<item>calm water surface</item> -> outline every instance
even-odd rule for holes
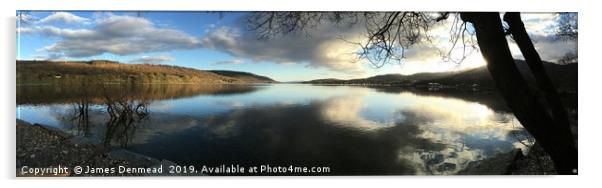
[[[33,123],[45,124],[62,129],[81,139],[117,148],[123,148],[157,158],[169,160],[181,165],[263,165],[329,166],[333,174],[351,175],[390,174],[453,174],[466,167],[470,162],[487,158],[499,153],[522,147],[529,137],[496,93],[472,92],[430,92],[392,88],[374,88],[343,86],[320,86],[289,84],[269,85],[157,85],[109,86],[19,86],[17,94],[17,118]]]

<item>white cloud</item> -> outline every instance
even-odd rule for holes
[[[175,60],[173,57],[165,55],[160,55],[158,56],[141,56],[141,57],[128,61],[131,63],[152,64],[160,63],[164,62],[167,62]]]
[[[18,28],[18,32],[22,34],[39,34],[47,36],[55,37],[70,38],[76,39],[81,38],[86,38],[94,35],[96,34],[92,31],[94,30],[84,29],[64,29],[53,26],[36,26],[32,27],[26,27]]]
[[[577,41],[573,40],[559,40],[554,36],[541,36],[530,34],[535,47],[541,58],[545,61],[555,62],[561,58],[566,54],[570,52],[573,53],[577,53],[578,51],[577,45]],[[510,48],[514,58],[519,59],[524,59],[518,47],[513,40],[510,44]]]
[[[441,52],[446,53],[451,49],[451,43],[449,40],[451,26],[453,17],[451,17],[442,24],[431,28],[430,35],[436,37],[432,39],[433,45],[425,44],[420,44],[411,48],[406,52],[407,58],[406,57],[403,73],[408,74],[427,71],[431,72],[435,72],[466,69],[484,65],[485,63],[478,51],[474,51],[470,48],[467,48],[469,56],[457,66],[451,62],[443,62]],[[558,21],[558,13],[522,13],[521,17],[530,36],[541,58],[546,61],[554,62],[569,52],[577,53],[577,41],[568,40],[558,40],[555,31]],[[514,41],[509,38],[508,39],[513,56],[517,59],[524,59],[519,49]],[[458,60],[462,55],[462,45],[458,44],[451,53]]]
[[[521,17],[525,25],[525,27],[531,35],[548,36],[553,35],[555,30],[554,27],[555,27],[557,23],[558,15],[555,13],[523,13],[522,12]]]
[[[127,16],[119,16],[109,13],[95,16],[91,19],[81,17],[65,12],[57,12],[39,21],[39,23],[47,23],[59,21],[67,23],[81,23],[85,22],[94,23],[93,27],[84,29],[59,28],[54,26],[42,24],[38,26],[20,27],[17,31],[22,34],[38,34],[58,38],[57,42],[37,50],[49,57],[61,58],[75,58],[90,57],[107,53],[119,55],[132,55],[156,52],[202,48],[206,48],[227,53],[234,57],[234,60],[213,62],[213,64],[238,64],[248,60],[252,62],[272,62],[282,64],[305,64],[310,68],[321,68],[351,75],[364,75],[366,71],[363,65],[366,61],[359,61],[354,53],[359,50],[358,46],[344,41],[339,38],[356,42],[365,40],[363,25],[358,23],[356,27],[348,28],[338,28],[328,25],[323,25],[309,30],[307,35],[293,35],[267,40],[260,40],[257,36],[236,27],[222,27],[212,24],[199,28],[207,33],[202,37],[192,36],[179,30],[160,27],[146,18]],[[400,73],[409,74],[428,70],[445,71],[476,67],[484,64],[479,52],[474,54],[458,66],[450,62],[443,62],[441,52],[446,52],[451,46],[449,39],[450,24],[453,18],[449,18],[445,23],[432,27],[430,33],[434,37],[433,44],[418,44],[406,50],[406,56]],[[544,60],[553,61],[559,58],[567,52],[572,50],[576,51],[576,41],[562,41],[554,40],[553,28],[557,18],[556,14],[522,14],[526,26],[540,54]],[[520,58],[520,52],[516,48],[512,47],[515,57]],[[461,55],[461,49],[455,49],[453,55]],[[142,58],[137,59],[142,62],[153,58],[146,55],[146,60]]]
[[[87,57],[110,53],[120,55],[131,55],[152,52],[167,51],[198,48],[201,47],[198,38],[177,30],[156,27],[152,22],[144,18],[125,16],[110,16],[105,18],[99,18],[95,21],[96,25],[92,28],[88,29],[73,29],[59,28],[52,26],[38,26],[26,28],[20,28],[18,32],[25,33],[35,33],[49,36],[58,37],[59,41],[43,48],[39,50],[56,56],[75,57]]]
[[[38,21],[38,23],[42,24],[46,24],[56,22],[61,22],[70,24],[83,23],[90,23],[90,19],[78,16],[75,15],[67,12],[56,12]]]
[[[295,63],[306,63],[309,68],[325,68],[333,70],[351,73],[359,73],[363,72],[360,63],[352,63],[356,60],[356,56],[352,53],[357,50],[357,46],[339,39],[339,37],[352,37],[358,34],[357,29],[341,30],[337,30],[333,27],[320,27],[310,31],[309,35],[298,35],[286,36],[281,38],[264,40],[250,33],[242,33],[238,28],[226,27],[220,27],[208,33],[200,40],[204,47],[224,52],[238,58],[249,59],[254,62],[273,62],[282,64]]]
[[[240,64],[244,63],[244,61],[240,59],[232,59],[234,60],[230,60],[218,61],[211,63],[215,65],[220,65],[235,64]]]
[[[521,17],[525,25],[525,27],[531,38],[539,54],[543,60],[554,62],[563,57],[567,52],[577,53],[577,40],[561,40],[556,36],[555,29],[557,27],[558,19],[558,14],[554,13],[522,13]],[[514,41],[510,41],[511,50],[515,58],[520,59],[524,59],[518,47]]]

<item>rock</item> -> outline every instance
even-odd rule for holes
[[[453,163],[450,163],[446,162],[442,164],[437,167],[437,171],[442,172],[448,171],[452,171],[455,170],[457,165]]]
[[[160,160],[147,156],[129,151],[124,149],[112,150],[99,144],[89,143],[82,139],[72,139],[72,137],[61,136],[59,132],[46,128],[39,124],[35,127],[30,124],[20,123],[17,119],[17,141],[16,154],[17,158],[16,163],[18,169],[23,166],[50,166],[60,164],[69,166],[80,165],[86,165],[98,167],[113,167],[119,165],[134,167],[148,167],[160,165],[172,165],[176,163],[164,160]],[[80,176],[80,175],[65,173],[57,176]],[[105,176],[102,174],[98,174],[90,176]],[[83,142],[73,143],[74,140]],[[111,176],[120,174],[108,174]]]
[[[517,159],[512,166],[510,174],[525,175],[539,175],[558,174],[555,170],[554,165],[550,157],[539,145],[540,144],[535,143],[530,149],[527,155],[524,157]]]
[[[516,149],[506,153],[501,153],[491,157],[483,159],[484,160],[470,162],[468,166],[464,169],[457,173],[463,175],[502,175],[509,174],[513,164],[517,159],[523,156],[521,149]]]
[[[455,152],[450,152],[449,158],[450,156],[450,158],[454,158],[458,157],[458,154]]]
[[[130,165],[137,166],[152,166],[161,162],[160,160],[156,159],[140,154],[136,153],[123,149],[120,149],[116,150],[110,151],[108,157],[113,158],[111,159],[116,159],[124,161],[129,161]]]
[[[438,164],[444,161],[444,157],[443,154],[436,154],[433,158],[427,161],[428,166],[429,165],[433,165]]]

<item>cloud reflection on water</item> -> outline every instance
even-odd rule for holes
[[[215,98],[191,97],[179,101],[195,107],[182,109],[181,104],[168,100],[154,101],[149,106],[149,119],[141,122],[130,141],[129,146],[132,150],[155,157],[171,160],[179,164],[215,165],[228,164],[255,165],[260,164],[283,165],[330,166],[335,174],[448,174],[456,172],[465,167],[469,162],[485,158],[520,146],[512,135],[517,132],[523,132],[521,127],[512,123],[514,118],[512,114],[496,111],[482,104],[449,97],[418,95],[412,92],[380,93],[368,88],[342,87],[314,87],[316,91],[325,89],[339,90],[326,96],[319,96],[311,92],[312,100],[295,100],[284,97],[259,102],[237,96],[227,96]],[[103,125],[107,118],[103,110],[92,110],[90,114],[91,138],[102,139],[106,131]],[[206,108],[202,105],[194,106],[195,100],[213,100],[212,105],[222,105],[225,110],[199,114],[195,109]],[[69,114],[67,109],[62,113],[55,113],[55,119],[62,119],[65,125],[67,119],[59,116]],[[279,86],[271,86],[262,92],[277,90]]]

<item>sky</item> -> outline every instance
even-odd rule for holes
[[[389,64],[379,68],[362,59],[358,61],[354,53],[360,49],[353,42],[361,42],[364,30],[360,27],[345,28],[328,26],[320,26],[309,30],[307,35],[292,35],[267,40],[261,39],[246,27],[244,20],[245,12],[167,12],[75,11],[64,12],[54,11],[17,11],[17,60],[91,60],[102,59],[134,64],[142,63],[157,64],[166,64],[206,70],[230,70],[251,72],[260,75],[268,76],[279,81],[299,81],[326,78],[353,79],[385,74],[411,74],[423,72],[435,72],[456,71],[483,66],[485,63],[478,50],[469,50],[466,54],[466,59],[459,63],[442,58],[441,53],[451,48],[449,29],[454,19],[449,19],[432,28],[428,33],[435,38],[432,43],[416,45],[406,51],[406,57],[402,62]],[[576,54],[576,41],[555,40],[553,35],[558,14],[548,13],[522,13],[523,21],[543,60],[554,62],[570,51]],[[520,51],[510,39],[512,53],[516,59],[521,59]],[[460,57],[463,50],[453,50],[452,57]]]

